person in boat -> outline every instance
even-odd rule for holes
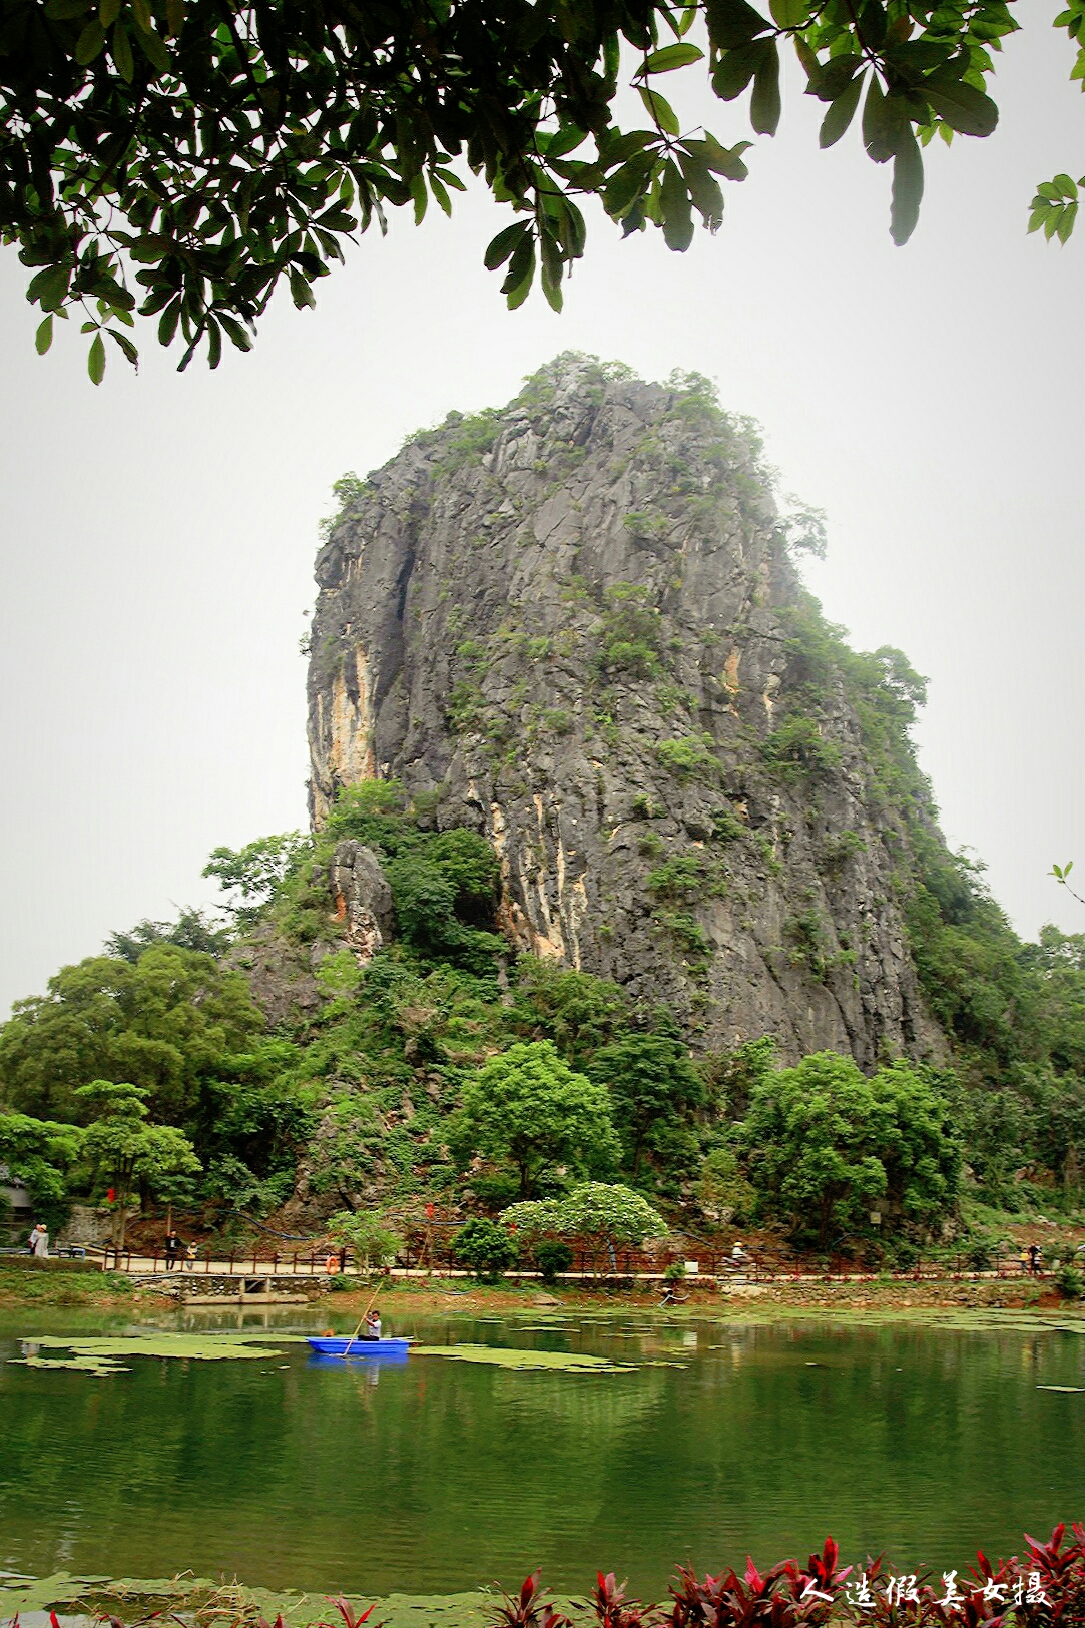
[[[365,1325],[365,1331],[361,1337],[366,1340],[377,1341],[382,1338],[382,1324],[379,1309],[372,1309],[366,1314]]]

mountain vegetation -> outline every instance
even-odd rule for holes
[[[576,366],[567,389],[536,379],[505,418],[457,419],[413,443],[401,463],[437,507],[458,491],[461,586],[503,547],[495,528],[480,551],[470,495],[481,480],[490,517],[509,492],[479,465],[514,427],[526,480],[542,482],[539,504],[591,507],[598,424],[646,414],[667,448],[669,538],[644,548],[645,510],[607,509],[612,539],[664,573],[662,590],[638,592],[625,559],[593,596],[586,576],[556,575],[545,549],[532,568],[521,530],[509,547],[520,575],[536,569],[535,630],[483,635],[465,620],[483,594],[456,599],[435,579],[449,632],[429,618],[425,650],[442,663],[450,708],[417,709],[397,715],[417,754],[395,767],[332,784],[311,835],[285,834],[214,852],[207,867],[226,897],[218,920],[194,911],[111,935],[104,953],[58,971],[44,995],[19,1002],[0,1032],[0,1163],[26,1183],[42,1216],[55,1225],[73,1200],[187,1204],[224,1232],[262,1221],[295,1233],[332,1235],[378,1261],[430,1207],[463,1224],[462,1258],[484,1273],[502,1253],[482,1224],[510,1213],[526,1236],[650,1237],[656,1211],[685,1231],[763,1224],[802,1247],[900,1255],[991,1212],[1078,1211],[1085,1144],[1085,937],[1044,927],[1037,944],[1022,943],[984,884],[981,866],[947,851],[909,733],[925,688],[900,651],[855,652],[794,578],[788,539],[743,451],[718,478],[743,493],[742,534],[709,532],[706,571],[745,570],[768,589],[721,637],[693,641],[676,560],[690,513],[702,525],[704,446],[731,434],[700,380],[662,392]],[[576,919],[581,966],[524,923],[543,894],[545,843],[567,892],[576,861],[617,851],[628,905],[595,905],[587,868]],[[395,502],[424,546],[419,515],[385,471],[365,489],[350,483],[322,559],[356,548],[358,504]],[[354,648],[320,633],[313,650],[314,696],[330,694]],[[457,732],[456,705],[493,719],[522,682],[508,733]],[[744,1001],[713,1021],[705,994],[720,963]],[[568,686],[563,725],[534,732],[554,670]],[[891,1028],[892,1000],[910,981],[927,1025]],[[579,823],[548,828],[545,797],[560,775]],[[580,439],[578,460],[541,437],[563,415]],[[444,755],[446,781],[427,785],[416,766]],[[849,1033],[852,1043],[802,1045],[802,1034]],[[822,1000],[821,1030],[789,1023]],[[565,623],[557,654],[544,591]],[[689,753],[661,767],[658,747],[676,741]],[[653,474],[660,446],[635,423]],[[401,588],[401,626],[423,625]],[[597,455],[610,480],[617,460],[609,440]],[[447,792],[464,752],[463,797]]]

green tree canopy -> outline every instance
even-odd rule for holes
[[[771,1074],[753,1088],[748,1114],[737,1130],[737,1139],[761,1214],[785,1222],[796,1237],[828,1247],[846,1236],[874,1233],[871,1212],[881,1215],[883,1234],[907,1224],[929,1229],[955,1205],[962,1154],[938,1075],[931,1069],[897,1061],[866,1078],[851,1058],[827,1051],[805,1057],[797,1066]]]
[[[705,1100],[704,1085],[682,1042],[671,1034],[630,1034],[596,1052],[587,1069],[590,1078],[609,1087],[615,1121],[626,1145],[627,1158],[634,1176],[638,1173],[643,1151],[658,1141],[659,1133],[677,1122],[684,1113]]]
[[[512,216],[484,253],[512,307],[525,300],[539,269],[544,295],[559,308],[562,278],[586,247],[582,200],[597,200],[625,235],[653,224],[675,251],[690,245],[696,216],[712,232],[722,223],[721,182],[745,178],[744,141],[725,149],[708,131],[685,129],[664,89],[671,74],[696,75],[728,102],[749,90],[752,132],[772,136],[780,119],[780,51],[793,48],[808,92],[825,105],[821,145],[838,142],[862,107],[862,141],[875,163],[893,163],[892,234],[903,243],[914,228],[923,189],[922,145],[936,133],[987,136],[998,120],[986,86],[1003,39],[1017,27],[1004,0],[966,0],[933,8],[922,0],[772,0],[762,9],[741,0],[704,0],[673,10],[655,0],[597,0],[590,4],[407,0],[359,6],[352,0],[328,0],[319,8],[265,0],[4,0],[0,38],[0,232],[34,271],[27,295],[44,311],[37,348],[49,347],[53,313],[78,310],[92,331],[89,371],[97,383],[105,368],[104,330],[134,362],[133,313],[156,319],[161,344],[182,338],[182,368],[202,342],[214,367],[224,338],[248,350],[257,318],[282,282],[298,307],[314,304],[313,286],[343,254],[343,240],[405,206],[421,221],[432,198],[445,212],[473,172]],[[1060,174],[1036,195],[1031,225],[1065,237],[1076,213],[1076,183]],[[1078,41],[1084,12],[1075,0],[1056,20]],[[632,120],[615,118],[630,83]]]
[[[66,1173],[79,1157],[84,1133],[74,1125],[40,1120],[33,1117],[0,1109],[0,1164],[26,1185],[38,1216],[54,1226],[62,1221],[67,1211],[67,1192]]]
[[[237,926],[250,925],[281,888],[284,881],[296,871],[312,851],[312,842],[297,831],[256,839],[237,851],[222,846],[213,850],[202,873],[203,878],[215,878],[228,896],[227,906]]]
[[[510,1163],[518,1172],[521,1196],[529,1197],[543,1176],[562,1166],[579,1173],[605,1170],[616,1162],[620,1149],[612,1123],[610,1101],[606,1089],[571,1069],[549,1041],[518,1043],[491,1059],[466,1081],[452,1139],[464,1163],[476,1154],[499,1163]]]
[[[176,1127],[147,1124],[146,1091],[129,1083],[98,1079],[78,1088],[77,1095],[95,1116],[83,1135],[82,1152],[97,1171],[99,1183],[111,1186],[115,1191],[114,1241],[121,1249],[124,1244],[127,1207],[134,1186],[164,1196],[179,1179],[197,1175],[202,1168],[188,1139]]]
[[[331,1216],[327,1224],[328,1233],[335,1240],[350,1246],[365,1272],[375,1268],[380,1269],[392,1264],[403,1245],[403,1239],[392,1223],[379,1212],[356,1213],[341,1211]]]
[[[515,1264],[519,1257],[519,1248],[516,1240],[507,1229],[486,1218],[473,1217],[454,1236],[452,1245],[455,1256],[482,1281],[494,1281],[506,1270]]]
[[[16,1003],[13,1016],[0,1031],[0,1098],[18,1110],[44,1118],[79,1121],[85,1114],[85,1103],[77,1089],[95,1078],[126,1078],[146,1090],[154,1119],[183,1122],[195,1105],[202,1082],[214,1076],[226,1056],[245,1047],[265,1024],[252,1003],[242,974],[221,969],[211,956],[156,942],[134,962],[110,956],[93,957],[63,969],[50,980],[47,994]]]
[[[596,1246],[626,1244],[640,1246],[647,1238],[666,1236],[668,1225],[640,1194],[620,1184],[590,1182],[578,1185],[561,1198],[519,1203],[506,1209],[500,1219],[504,1226],[513,1226],[528,1238],[551,1234],[583,1239]]]

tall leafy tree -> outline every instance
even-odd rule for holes
[[[51,1227],[60,1224],[67,1212],[67,1172],[79,1157],[83,1136],[82,1131],[74,1125],[42,1120],[22,1114],[0,1110],[0,1164],[26,1185],[38,1217],[46,1220]]]
[[[200,345],[216,367],[224,340],[248,350],[257,320],[280,284],[304,308],[348,239],[405,206],[421,221],[431,201],[447,213],[469,174],[479,176],[512,217],[484,251],[511,307],[523,303],[538,273],[546,299],[560,308],[563,279],[586,245],[583,199],[597,201],[623,234],[658,226],[672,250],[689,247],[696,218],[714,232],[724,216],[721,183],[745,178],[744,141],[726,149],[709,131],[685,128],[666,91],[669,75],[698,76],[727,102],[747,93],[753,134],[773,135],[781,113],[781,51],[793,50],[808,92],[825,104],[821,146],[839,142],[861,109],[862,142],[874,162],[893,165],[891,233],[903,243],[915,226],[923,190],[922,146],[937,133],[984,137],[994,130],[998,112],[986,89],[1001,41],[1017,27],[1004,0],[965,0],[935,8],[921,0],[767,0],[700,0],[675,10],[657,0],[512,0],[499,7],[490,0],[326,0],[318,7],[287,0],[4,0],[0,13],[0,233],[33,272],[27,295],[43,312],[37,348],[49,348],[55,315],[78,314],[90,335],[89,374],[102,380],[108,337],[134,363],[134,317],[156,318],[160,344],[181,343],[183,368]],[[1065,239],[1074,224],[1078,182],[1061,173],[1037,191],[1030,225]],[[1080,45],[1084,11],[1074,0],[1056,21]]]
[[[225,1056],[242,1049],[264,1026],[241,974],[221,969],[211,956],[156,942],[134,962],[111,956],[94,957],[62,969],[49,982],[47,994],[16,1003],[13,1016],[0,1032],[0,1100],[23,1112],[44,1118],[79,1121],[86,1105],[78,1095],[79,1087],[97,1078],[123,1078],[146,1090],[154,1119],[181,1123],[194,1110],[203,1082],[214,1077]]]
[[[549,1041],[516,1044],[490,1060],[467,1080],[452,1137],[464,1162],[476,1154],[499,1163],[511,1164],[518,1173],[521,1197],[528,1198],[543,1177],[562,1166],[577,1172],[604,1170],[615,1163],[621,1150],[612,1123],[609,1098],[606,1089],[571,1069]]]
[[[705,1101],[704,1085],[682,1042],[671,1034],[630,1034],[596,1052],[587,1069],[588,1077],[608,1087],[613,1105],[614,1119],[626,1145],[626,1159],[634,1177],[638,1174],[644,1149],[657,1144],[660,1133],[677,1123],[686,1112]]]
[[[828,1246],[846,1236],[872,1233],[871,1213],[879,1214],[883,1233],[908,1224],[930,1228],[955,1205],[962,1154],[938,1076],[931,1069],[900,1062],[881,1068],[868,1080],[851,1058],[827,1051],[805,1057],[797,1066],[769,1075],[754,1088],[748,1113],[736,1133],[761,1214],[783,1221],[797,1238]]]
[[[97,1170],[99,1182],[105,1179],[115,1192],[113,1240],[118,1248],[124,1248],[128,1204],[134,1188],[165,1196],[179,1179],[196,1175],[202,1168],[188,1139],[176,1127],[147,1124],[146,1091],[129,1083],[96,1080],[78,1088],[77,1094],[95,1117],[83,1135],[82,1152]]]

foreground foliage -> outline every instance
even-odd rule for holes
[[[513,3],[500,8],[473,0],[367,6],[332,0],[318,9],[264,0],[5,0],[0,21],[0,233],[34,272],[27,296],[43,310],[37,348],[49,348],[55,314],[83,316],[94,383],[105,373],[105,335],[134,363],[134,317],[156,318],[160,344],[182,343],[182,369],[201,345],[217,367],[224,339],[245,351],[275,288],[285,284],[299,309],[315,303],[314,286],[343,255],[343,242],[404,206],[421,222],[431,199],[446,213],[472,173],[513,213],[484,254],[511,306],[523,303],[538,271],[545,297],[559,309],[563,279],[586,246],[582,199],[597,201],[625,235],[654,224],[673,250],[689,247],[696,215],[710,232],[723,222],[721,182],[744,179],[746,141],[726,149],[708,132],[687,128],[662,88],[670,74],[698,75],[726,102],[747,92],[753,133],[774,135],[781,114],[781,52],[794,51],[808,93],[825,104],[821,146],[839,142],[861,109],[862,141],[875,163],[893,163],[892,235],[901,244],[914,229],[924,189],[921,147],[936,133],[987,137],[999,117],[986,89],[1002,40],[1017,28],[1005,0],[975,0],[935,9],[916,0],[853,7],[847,0],[773,0],[763,11],[742,0],[699,0],[677,11],[651,0],[579,5]],[[1031,225],[1066,238],[1077,213],[1076,183],[1060,174],[1036,195]],[[1074,4],[1057,22],[1078,40],[1082,13]],[[632,121],[615,117],[633,87]]]
[[[865,1568],[841,1567],[838,1544],[829,1536],[821,1553],[811,1554],[805,1566],[789,1558],[761,1573],[750,1558],[742,1575],[732,1568],[702,1577],[679,1565],[667,1605],[648,1604],[631,1597],[613,1573],[598,1573],[587,1603],[600,1628],[820,1628],[834,1620],[868,1623],[877,1628],[969,1628],[1013,1622],[1027,1628],[1078,1622],[1085,1602],[1085,1528],[1075,1523],[1072,1541],[1064,1547],[1065,1525],[1059,1524],[1046,1542],[1025,1536],[1026,1555],[992,1564],[981,1551],[969,1575],[945,1573],[937,1590],[924,1574],[895,1578],[882,1557],[867,1560]],[[573,1619],[558,1611],[536,1571],[525,1580],[517,1596],[505,1595],[491,1628],[570,1628]]]

